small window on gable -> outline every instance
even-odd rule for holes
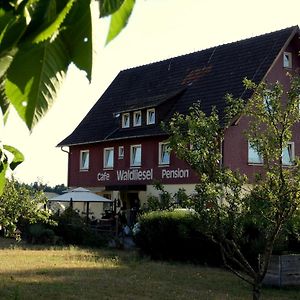
[[[88,170],[89,168],[89,150],[84,150],[80,151],[80,170]]]
[[[292,142],[290,142],[286,145],[288,146],[284,148],[282,152],[282,164],[287,166],[295,164],[294,163],[295,158],[294,149],[294,143]]]
[[[119,159],[123,159],[124,157],[124,146],[119,146],[118,149],[118,157]]]
[[[248,142],[248,163],[251,164],[263,164],[263,159],[262,157],[254,147]]]
[[[130,126],[130,114],[128,113],[123,113],[122,116],[122,128],[129,128]]]
[[[155,108],[150,108],[152,109],[148,109],[147,112],[147,125],[155,124]]]
[[[283,57],[283,67],[286,68],[292,68],[292,53],[290,52],[284,52]]]
[[[142,111],[135,111],[133,114],[133,126],[141,126],[142,121],[141,112]]]
[[[114,148],[112,147],[110,148],[104,148],[104,162],[103,164],[104,168],[108,169],[113,168],[114,164]]]

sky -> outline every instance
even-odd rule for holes
[[[300,24],[300,0],[288,0],[284,2],[273,0],[255,0],[249,1],[235,0],[137,0],[134,10],[127,26],[115,40],[105,47],[105,38],[108,30],[109,18],[99,20],[95,15],[93,27],[93,66],[92,83],[88,82],[84,72],[80,71],[73,66],[69,68],[66,79],[53,106],[46,115],[37,125],[31,134],[14,112],[12,112],[5,127],[1,129],[2,143],[13,145],[23,152],[26,161],[16,168],[14,176],[22,182],[31,183],[35,181],[39,181],[52,186],[63,183],[67,185],[67,154],[55,146],[72,132],[100,97],[121,70],[208,48],[214,46],[243,39]]]

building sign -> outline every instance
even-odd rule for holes
[[[114,179],[110,177],[116,178],[117,182],[132,181],[150,181],[154,179],[153,168],[142,170],[138,169],[116,170],[109,173],[105,171],[106,172],[99,172],[97,175],[97,180],[99,181],[106,182]],[[188,169],[182,169],[179,168],[175,169],[160,169],[160,178],[155,179],[174,179],[189,178],[190,174]]]

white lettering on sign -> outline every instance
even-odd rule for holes
[[[100,181],[108,181],[113,180],[110,175],[112,175],[114,179],[116,174],[116,176],[117,181],[148,181],[153,180],[153,170],[152,168],[150,169],[142,170],[138,169],[118,170],[117,170],[112,174],[111,174],[107,172],[99,172],[97,175],[97,180]],[[187,169],[182,169],[178,168],[176,169],[161,169],[161,178],[159,179],[174,179],[189,178],[189,170]]]
[[[147,180],[152,180],[153,178],[153,169],[144,170],[144,171],[136,169],[131,169],[133,170],[118,170],[116,171],[117,175],[117,180],[120,181],[137,181],[142,180],[140,181]]]
[[[189,176],[189,170],[187,169],[184,170],[179,168],[174,170],[162,169],[161,175],[162,173],[162,179],[169,179],[184,178],[188,178]]]
[[[109,181],[110,179],[110,174],[106,172],[102,173],[100,171],[97,175],[97,180],[100,181]]]

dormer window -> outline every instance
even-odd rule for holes
[[[284,52],[283,57],[283,67],[286,68],[292,68],[292,53],[290,52]]]
[[[141,121],[142,119],[141,115],[141,111],[135,111],[133,114],[133,126],[141,126]]]
[[[155,124],[155,108],[150,108],[152,109],[148,109],[147,112],[147,125]]]
[[[129,128],[130,126],[130,114],[128,113],[123,113],[122,116],[122,128]]]

